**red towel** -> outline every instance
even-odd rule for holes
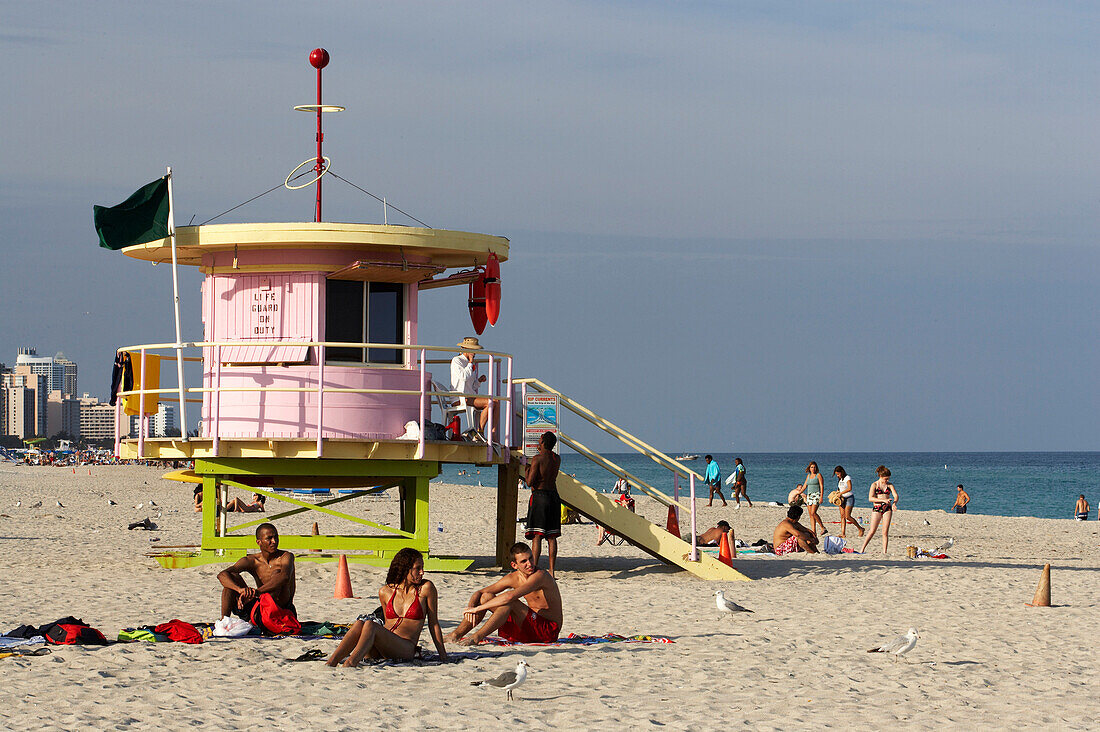
[[[194,644],[198,644],[203,642],[203,638],[201,634],[194,625],[178,619],[173,619],[168,622],[155,626],[154,632],[167,635],[172,641]]]

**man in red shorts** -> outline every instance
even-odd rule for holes
[[[534,563],[531,549],[526,543],[517,542],[510,549],[512,572],[496,582],[476,592],[472,595],[458,627],[444,639],[449,642],[458,642],[464,645],[476,645],[494,632],[507,640],[522,643],[549,643],[557,640],[563,621],[562,599],[556,581],[547,571],[538,568]],[[492,613],[481,625],[486,612]],[[464,637],[480,624],[480,628]]]

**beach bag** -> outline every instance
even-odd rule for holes
[[[192,644],[198,644],[203,642],[203,636],[194,625],[178,619],[173,619],[168,622],[155,626],[153,629],[155,633],[162,633],[168,636],[169,640],[177,642]]]
[[[233,616],[225,616],[218,620],[214,625],[212,633],[213,637],[239,637],[247,635],[253,630],[252,624],[240,618]]]
[[[840,490],[833,490],[828,496],[828,501],[834,505],[839,506],[843,503]]]
[[[560,510],[560,523],[564,525],[567,524],[580,523],[580,516],[575,510],[562,503]]]
[[[70,616],[40,628],[40,633],[45,636],[47,644],[62,645],[84,644],[89,645],[105,645],[109,642],[100,631]]]
[[[295,616],[290,610],[278,607],[269,593],[263,593],[253,606],[250,619],[252,624],[267,634],[276,635],[283,635],[287,634],[294,635],[300,633],[301,625]]]

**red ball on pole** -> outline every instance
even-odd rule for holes
[[[319,70],[324,68],[329,63],[330,57],[328,51],[322,48],[317,48],[310,53],[309,60],[310,64],[315,68]]]

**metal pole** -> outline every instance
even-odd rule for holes
[[[325,351],[325,347],[323,344],[318,347],[318,380],[317,403],[317,426],[316,453],[318,458],[323,457],[323,433],[322,429],[324,384]]]
[[[494,398],[496,395],[494,369],[494,357],[490,354],[488,357],[487,377],[488,389],[487,421],[485,433],[487,448],[487,461],[491,461],[493,456],[493,444]]]
[[[219,457],[220,429],[220,381],[221,375],[220,344],[213,347],[213,354],[215,361],[214,365],[213,422],[212,450],[214,457]]]
[[[425,382],[426,372],[426,349],[421,348],[420,351],[420,377],[419,428],[418,445],[416,455],[416,459],[420,460],[424,458],[425,452],[425,413],[427,406],[427,402]]]
[[[691,561],[699,561],[697,545],[696,505],[695,477],[691,474],[690,479],[691,502],[690,500],[691,514]]]
[[[138,404],[138,413],[139,417],[138,426],[138,458],[144,458],[144,439],[145,435],[144,422],[145,403],[146,375],[146,351],[143,347],[140,352],[140,380]]]
[[[317,157],[314,170],[317,174],[316,187],[316,201],[315,222],[322,222],[322,185],[321,174],[324,168],[324,161],[322,151],[323,134],[322,129],[322,67],[318,66],[317,71],[317,102],[316,119],[317,131],[316,135]]]
[[[509,355],[507,367],[507,412],[505,422],[505,439],[506,447],[509,451],[513,445],[512,436],[512,425],[514,408],[513,397],[514,386],[512,382],[513,370],[512,372],[513,360]]]
[[[176,341],[175,348],[176,352],[179,407],[181,437],[185,442],[188,438],[187,431],[186,406],[183,367],[180,310],[176,240],[176,232],[174,222],[174,208],[172,170],[168,165],[167,170],[169,206],[168,224],[169,234],[171,241],[172,263],[172,273],[174,300],[174,310]]]

